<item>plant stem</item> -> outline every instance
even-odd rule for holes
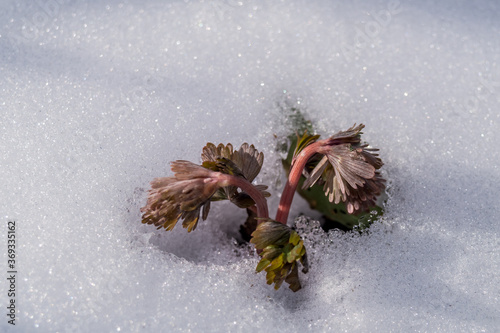
[[[235,186],[240,188],[251,197],[254,201],[256,205],[257,209],[257,214],[259,218],[269,218],[269,214],[268,210],[267,201],[261,192],[250,182],[244,178],[236,176],[221,173],[218,177],[219,182],[223,182],[225,186],[230,185]]]
[[[321,151],[322,146],[328,145],[329,140],[327,139],[315,142],[306,147],[294,158],[289,174],[288,179],[282,194],[279,205],[275,220],[286,225],[290,209],[296,189],[302,176],[302,172],[310,158],[315,154]]]

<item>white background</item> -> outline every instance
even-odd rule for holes
[[[1,238],[6,246],[8,220],[17,222],[17,327],[7,325],[7,280],[1,277],[2,316],[0,331],[25,332],[266,332],[341,332],[495,332],[500,328],[499,151],[500,99],[500,4],[496,1],[298,1],[128,1],[44,0],[0,3],[0,189]],[[366,125],[363,138],[381,151],[389,194],[383,219],[363,235],[319,231],[314,220],[301,233],[307,242],[311,264],[310,273],[301,276],[303,289],[295,294],[285,287],[278,291],[265,284],[265,275],[253,273],[259,258],[251,250],[234,242],[245,213],[227,203],[213,203],[210,217],[189,234],[179,225],[170,233],[140,224],[140,213],[151,178],[170,175],[169,162],[180,158],[199,163],[201,148],[208,142],[252,143],[265,154],[264,167],[256,182],[270,185],[270,212],[274,214],[284,181],[275,140],[289,134],[290,124],[281,110],[299,107],[324,137],[361,122]],[[318,218],[296,197],[289,224],[301,213]]]

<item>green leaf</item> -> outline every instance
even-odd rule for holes
[[[258,264],[256,270],[258,272],[260,272],[266,268],[270,263],[270,261],[264,258],[262,258]]]
[[[266,280],[268,284],[275,284],[274,288],[278,289],[291,273],[296,266],[296,262],[299,260],[307,266],[306,251],[303,242],[297,232],[285,225],[275,221],[267,219],[258,226],[256,230],[252,235],[251,242],[259,246],[266,245],[260,254],[262,258],[257,267],[258,272],[263,270],[267,271]],[[295,291],[300,289],[300,284],[297,277],[288,279],[294,284],[290,288]],[[307,272],[307,268],[305,265],[303,272]]]
[[[313,143],[321,136],[319,135],[308,135],[306,130],[300,138],[297,134],[297,140],[296,147],[294,151],[293,156],[294,158],[297,157],[304,148]]]
[[[289,243],[294,244],[292,245],[296,245],[298,244],[300,240],[300,236],[296,233],[298,232],[292,231],[290,236]]]
[[[261,254],[262,257],[269,260],[273,260],[279,255],[282,253],[283,253],[283,251],[280,247],[274,246],[269,246],[265,248]]]
[[[287,276],[285,280],[289,285],[289,288],[293,291],[295,292],[301,289],[301,286],[298,274],[298,270],[297,265],[293,265],[293,267],[291,271]]]
[[[285,225],[275,221],[269,220],[259,224],[256,230],[252,234],[252,238],[250,242],[255,245],[257,249],[263,249],[270,245],[284,245],[288,242],[290,234],[291,229]]]
[[[290,263],[295,261],[303,255],[305,254],[305,249],[303,245],[303,241],[301,240],[290,252],[289,257],[288,255],[287,261]]]
[[[275,270],[283,266],[284,256],[284,254],[281,254],[272,261],[270,266],[267,268],[270,270]]]

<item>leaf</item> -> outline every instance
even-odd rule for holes
[[[272,261],[270,266],[267,268],[270,270],[275,270],[283,265],[284,258],[284,254],[281,254]]]
[[[303,241],[301,240],[290,252],[290,253],[287,259],[288,262],[291,263],[294,261],[295,261],[303,255],[305,254],[305,249],[303,245]]]
[[[291,231],[289,242],[290,243],[294,245],[296,245],[298,244],[300,240],[300,236],[295,231]]]
[[[296,147],[294,151],[293,156],[294,158],[297,157],[304,148],[313,143],[321,136],[319,135],[308,135],[306,130],[300,138],[297,134],[297,140]]]
[[[383,214],[382,207],[376,206],[375,201],[367,201],[373,206],[367,207],[369,211],[355,212],[353,203],[348,208],[347,204],[342,202],[341,197],[340,187],[335,186],[333,169],[328,162],[328,157],[321,155],[315,156],[306,165],[305,172],[309,178],[301,177],[297,192],[308,202],[310,207],[322,213],[325,221],[322,227],[326,230],[337,228],[347,231],[359,226],[364,229]],[[377,169],[383,164],[376,153],[377,149],[370,148],[366,145],[360,145],[360,135],[364,125],[352,126],[346,131],[336,133],[329,139],[336,144],[348,143],[356,145],[353,149],[363,148],[360,154],[366,161]],[[299,110],[295,107],[293,111],[284,111],[288,117],[292,117],[293,130],[304,134],[305,128],[310,133],[314,132],[310,123]],[[281,160],[285,171],[289,172],[295,152],[301,149],[296,147],[299,139],[297,135],[291,134],[288,138],[288,145],[284,145],[288,153],[286,159]],[[368,180],[365,186],[376,189],[375,193],[379,192],[383,195],[385,190],[376,182],[372,183]],[[366,197],[372,193],[361,190],[358,193],[360,197]],[[329,196],[325,196],[323,185],[330,187]],[[351,177],[351,183],[356,183],[355,179]],[[338,191],[339,195],[334,195],[334,190]],[[337,203],[332,202],[338,197],[339,199]],[[348,214],[349,209],[355,214]],[[325,183],[324,179],[330,180]]]
[[[225,145],[221,143],[216,147],[213,143],[208,143],[203,149],[202,156],[203,166],[215,171],[242,176],[249,181],[252,182],[260,171],[264,160],[264,156],[262,152],[259,153],[255,147],[247,143],[243,143],[239,150],[233,151],[233,146],[229,143]]]
[[[264,155],[262,152],[258,152],[253,145],[249,145],[248,143],[243,143],[239,150],[234,152],[232,159],[236,165],[240,168],[244,176],[248,181],[252,182],[259,173],[263,164],[264,159]]]
[[[275,221],[269,220],[259,224],[256,230],[252,234],[252,238],[250,242],[254,244],[257,249],[263,249],[270,245],[285,245],[288,241],[290,234],[291,229],[287,226]]]
[[[272,284],[274,281],[276,276],[276,272],[272,270],[268,270],[266,269],[267,274],[266,275],[266,280],[267,284]]]
[[[203,149],[201,157],[203,161],[202,166],[213,171],[219,172],[240,177],[252,182],[260,171],[264,160],[264,154],[257,151],[254,146],[247,143],[243,143],[239,150],[233,150],[233,146],[229,143],[225,145],[221,143],[217,146],[211,143],[208,143]],[[242,192],[238,192],[238,188],[234,186],[226,186],[215,193],[212,198],[212,201],[216,201],[229,199],[234,204],[241,208],[248,208],[255,205],[254,200],[246,193]],[[265,197],[271,196],[266,190],[267,186],[261,185],[255,185]]]
[[[164,228],[168,231],[173,229],[179,219],[183,219],[183,225],[190,232],[196,228],[200,213],[201,208],[203,207],[202,219],[206,219],[210,208],[209,203],[212,197],[217,191],[219,187],[213,177],[218,176],[214,172],[196,164],[183,160],[178,160],[171,163],[171,169],[176,174],[172,177],[167,177],[157,178],[152,181],[146,205],[140,210],[144,213],[142,217],[142,222],[148,224],[154,224],[158,229]]]
[[[271,245],[271,246],[266,247],[261,254],[263,258],[270,260],[274,260],[276,257],[282,253],[283,253],[283,249],[282,251],[281,247]]]
[[[289,288],[294,292],[295,292],[301,289],[301,286],[298,274],[298,270],[297,265],[294,265],[291,271],[287,276],[285,280],[289,285]]]
[[[207,219],[209,211],[210,211],[210,202],[212,201],[208,200],[203,206],[202,215],[202,219],[205,220]]]
[[[256,230],[252,235],[251,242],[255,244],[257,248],[266,245],[260,255],[262,258],[257,267],[257,271],[259,272],[265,269],[266,273],[266,279],[268,284],[275,284],[274,288],[278,289],[297,265],[297,261],[299,260],[307,265],[306,256],[306,251],[298,233],[293,230],[289,227],[273,220],[267,219],[258,226]],[[299,290],[298,274],[296,278],[288,279],[293,282],[292,290]],[[304,272],[307,272],[307,267],[305,267]]]
[[[260,271],[264,270],[268,265],[269,267],[270,261],[264,258],[262,258],[258,264],[256,270],[258,272],[262,272]]]

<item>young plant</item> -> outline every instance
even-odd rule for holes
[[[308,270],[306,250],[300,236],[286,224],[293,197],[302,178],[304,190],[322,183],[324,193],[332,204],[345,203],[350,214],[369,209],[375,205],[376,198],[385,188],[385,181],[378,171],[383,164],[376,153],[377,149],[369,148],[367,144],[362,144],[360,137],[364,125],[360,124],[323,140],[319,140],[320,135],[309,135],[306,130],[303,135],[298,137],[287,182],[284,189],[275,219],[270,219],[266,199],[270,195],[266,190],[268,186],[251,184],[262,168],[264,158],[263,153],[259,153],[253,145],[243,144],[239,150],[234,150],[231,144],[216,146],[210,142],[203,148],[201,165],[182,160],[171,162],[171,168],[174,173],[173,177],[156,178],[152,181],[146,206],[140,210],[144,213],[141,222],[170,230],[182,219],[183,225],[190,232],[196,228],[201,213],[203,221],[207,218],[212,201],[228,200],[241,208],[245,208],[257,217],[257,225],[250,242],[254,244],[261,258],[257,268],[257,273],[265,269],[267,283],[275,285],[276,290],[286,281],[294,292],[301,288],[298,273],[298,263],[303,266],[303,274]]]
[[[309,135],[305,132],[297,141],[297,145],[294,153],[290,173],[278,209],[276,220],[282,223],[286,223],[292,200],[302,174],[307,178],[301,187],[305,189],[313,186],[318,181],[324,184],[323,189],[330,202],[337,204],[341,201],[345,203],[350,214],[368,209],[375,205],[376,198],[385,188],[385,181],[381,176],[378,170],[383,164],[377,153],[378,149],[368,148],[368,144],[361,144],[361,135],[364,124],[352,127],[346,131],[340,132],[327,139],[319,140],[319,135]]]

